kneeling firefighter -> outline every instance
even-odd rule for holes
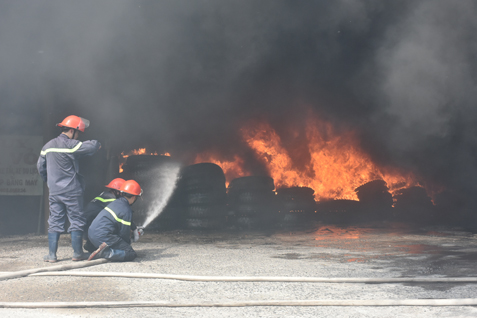
[[[97,249],[88,239],[88,231],[93,221],[106,206],[120,197],[120,187],[124,184],[125,180],[121,178],[116,178],[111,181],[104,187],[107,189],[88,203],[85,209],[86,224],[85,231],[85,238],[86,242],[84,246],[84,249],[91,253]]]
[[[132,213],[131,206],[143,192],[139,184],[134,180],[129,180],[124,182],[120,189],[121,197],[110,204],[102,210],[94,220],[91,225],[88,232],[88,237],[91,242],[98,249],[89,256],[88,261],[98,257],[105,258],[114,261],[131,261],[135,259],[137,255],[131,246],[131,229]]]

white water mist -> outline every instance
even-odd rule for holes
[[[169,163],[155,169],[150,172],[154,177],[154,181],[150,189],[147,190],[152,193],[148,193],[148,197],[153,198],[150,202],[147,212],[147,216],[142,227],[147,227],[163,210],[167,204],[173,192],[174,192],[179,174],[180,166],[178,163]]]

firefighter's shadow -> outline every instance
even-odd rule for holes
[[[151,249],[146,249],[136,250],[137,258],[145,260],[158,260],[166,258],[172,258],[180,256],[178,255],[180,254],[165,253],[166,250],[167,252],[167,248],[162,249],[158,249],[150,248]]]

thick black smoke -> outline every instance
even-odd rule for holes
[[[150,150],[167,151],[180,159],[189,160],[201,151],[218,149],[224,154],[247,153],[238,134],[239,128],[250,118],[267,118],[285,139],[287,125],[305,121],[304,105],[310,106],[322,117],[340,127],[349,127],[360,132],[363,147],[382,163],[405,167],[472,198],[476,191],[476,81],[477,26],[475,2],[463,0],[456,2],[431,0],[411,1],[278,1],[223,1],[219,0],[175,1],[12,1],[0,2],[0,91],[2,114],[0,121],[2,133],[42,133],[42,115],[45,111],[53,124],[72,113],[91,119],[92,125],[85,138],[97,138],[116,152],[147,146]]]

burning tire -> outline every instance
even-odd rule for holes
[[[249,176],[245,177],[237,178],[230,182],[229,187],[229,191],[235,192],[238,191],[250,191],[255,193],[259,190],[268,191],[273,191],[275,188],[274,182],[272,178],[267,176]]]
[[[183,211],[184,226],[189,229],[215,229],[224,224],[225,216],[226,193],[225,182],[225,176],[222,169],[217,165],[210,163],[202,163],[189,166],[182,169],[180,181],[178,185],[177,191],[181,194],[183,206]]]
[[[206,192],[218,190],[219,191],[225,191],[225,176],[222,169],[218,165],[211,163],[201,163],[188,166],[182,169],[179,183],[179,187],[186,192],[195,192],[206,191]]]
[[[434,221],[436,213],[436,209],[432,202],[430,197],[427,194],[424,188],[416,186],[400,190],[396,196],[395,208],[395,214],[398,221],[416,224],[432,224]]]
[[[312,221],[315,211],[314,190],[308,187],[292,187],[288,188],[281,188],[277,190],[277,199],[279,203],[279,215],[278,217],[280,226],[288,226],[303,225]]]
[[[268,227],[274,223],[275,202],[274,183],[272,178],[260,176],[249,176],[235,179],[231,181],[228,190],[229,213],[228,224],[229,228],[244,229],[255,229]]]
[[[385,181],[381,180],[373,180],[355,189],[355,191],[361,204],[360,217],[361,221],[368,221],[388,220],[392,219],[392,214],[393,198]]]

